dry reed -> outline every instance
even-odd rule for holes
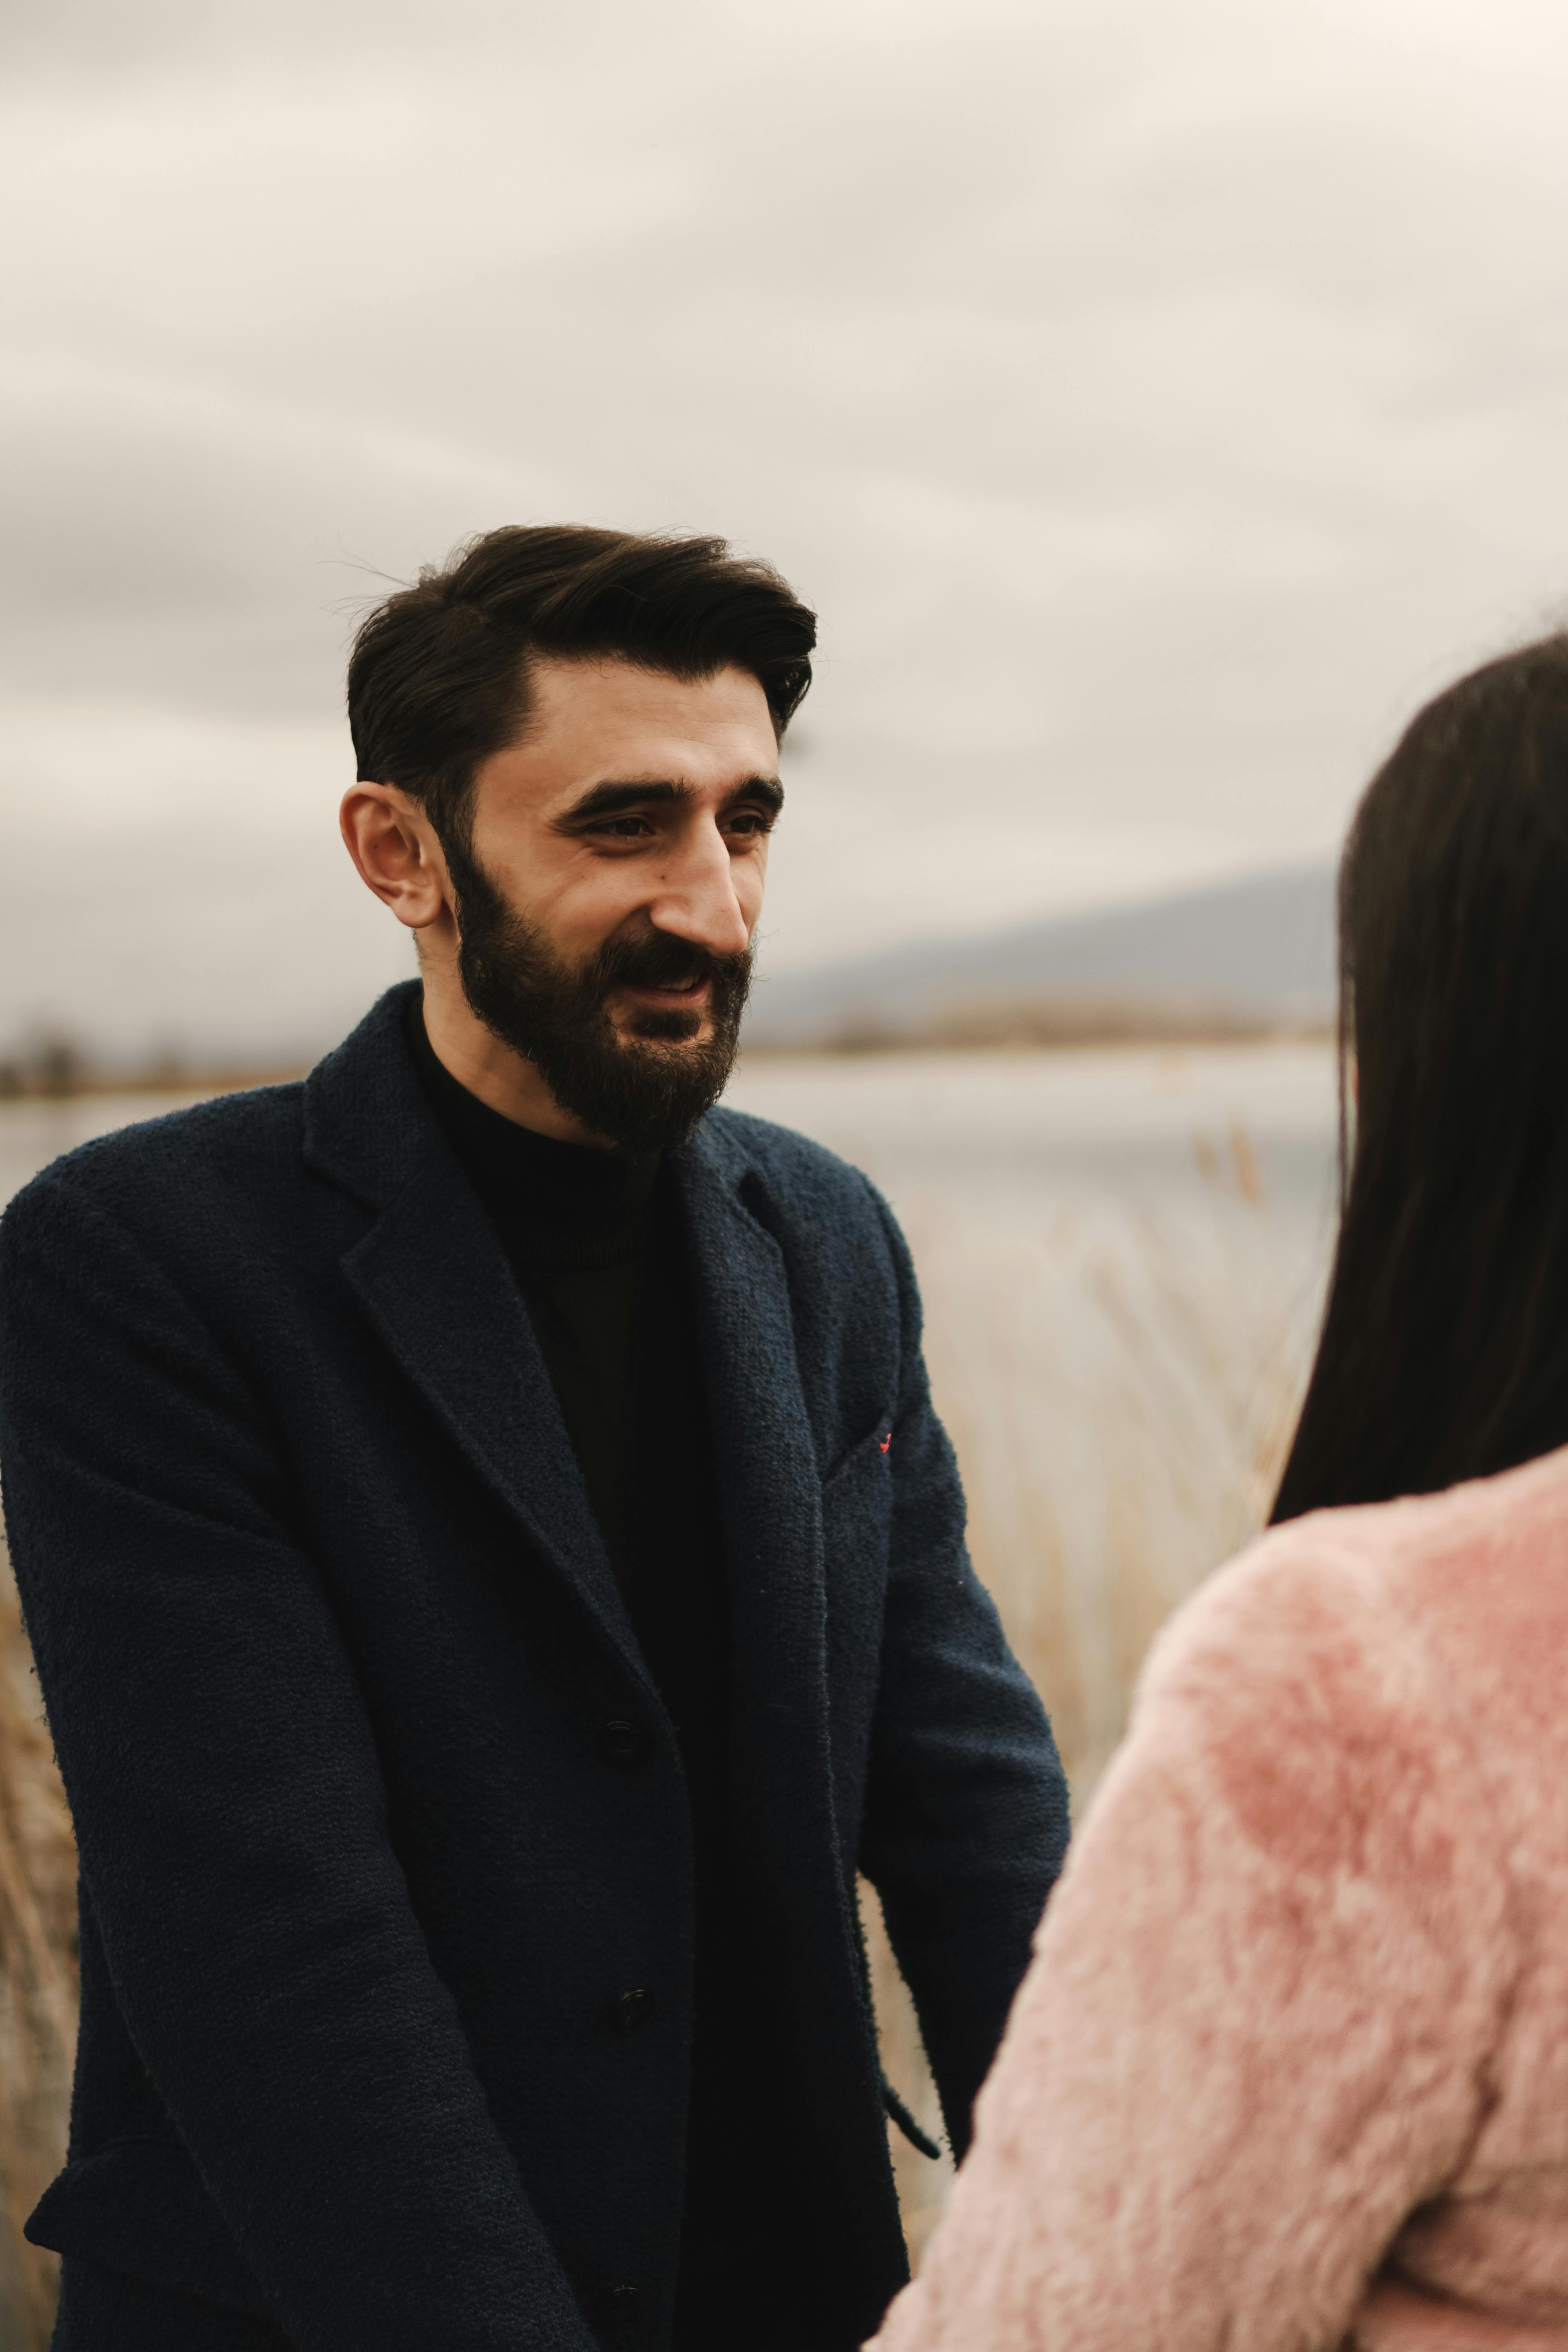
[[[1264,1219],[1258,1158],[1239,1125],[1219,1144],[1194,1138],[1214,1217],[1208,1251],[1150,1216],[1126,1213],[1099,1224],[1069,1205],[1054,1219],[958,1214],[944,1190],[906,1196],[900,1203],[921,1273],[933,1393],[957,1450],[969,1501],[971,1551],[1018,1654],[1049,1708],[1079,1815],[1121,1734],[1144,1654],[1164,1619],[1208,1572],[1253,1537],[1263,1524],[1298,1407],[1316,1310],[1316,1287],[1286,1277]],[[873,1890],[862,1889],[885,2068],[927,2132],[942,2139],[942,2117],[910,1998],[888,1947]],[[951,2160],[923,2158],[890,2126],[889,2142],[912,2258],[918,2263],[952,2179]]]
[[[26,2217],[63,2158],[76,2023],[75,1858],[68,1818],[42,1715],[9,1568],[0,1551],[0,2352],[44,2352],[52,2322],[56,2267],[53,2256],[27,2244],[21,2232]]]

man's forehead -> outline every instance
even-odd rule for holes
[[[606,782],[674,783],[705,793],[729,787],[776,768],[776,745],[765,695],[750,673],[730,668],[705,679],[684,680],[619,660],[552,661],[539,665],[531,680],[530,718],[517,743],[487,764],[511,784],[553,803]]]
[[[772,737],[772,718],[760,681],[749,672],[731,666],[703,677],[685,678],[616,656],[568,659],[546,656],[530,666],[528,737],[537,740],[564,731],[658,728],[700,738],[724,727],[763,728]]]

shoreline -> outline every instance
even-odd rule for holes
[[[1127,1022],[1086,1019],[1080,1022],[1045,1020],[984,1025],[945,1023],[905,1033],[850,1029],[822,1036],[742,1041],[736,1067],[783,1061],[907,1058],[925,1055],[1025,1056],[1125,1049],[1129,1052],[1204,1050],[1288,1045],[1334,1045],[1335,1025],[1328,1020]],[[254,1067],[176,1068],[166,1066],[122,1072],[86,1068],[64,1079],[53,1074],[15,1073],[0,1087],[0,1111],[12,1105],[62,1105],[111,1097],[215,1096],[299,1081],[314,1066],[307,1062]]]

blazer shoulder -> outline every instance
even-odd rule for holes
[[[218,1097],[121,1128],[82,1143],[50,1162],[19,1191],[5,1209],[3,1222],[13,1243],[69,1207],[135,1222],[138,1213],[164,1201],[193,1207],[205,1193],[254,1186],[270,1170],[299,1158],[302,1129],[304,1087],[297,1081]]]
[[[825,1272],[874,1265],[905,1278],[907,1252],[891,1209],[865,1172],[805,1135],[741,1110],[710,1110],[700,1131],[703,1146],[742,1202],[788,1255]]]
[[[832,1195],[873,1215],[880,1197],[869,1178],[860,1170],[815,1139],[774,1121],[725,1108],[710,1112],[702,1129],[738,1179],[749,1170],[785,1191],[797,1187],[810,1193]]]

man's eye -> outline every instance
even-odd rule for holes
[[[756,811],[741,811],[732,815],[729,821],[729,828],[731,832],[752,837],[764,835],[771,832],[773,819],[766,813]]]
[[[652,828],[647,819],[640,816],[625,816],[605,820],[593,829],[598,834],[617,839],[629,840],[643,837],[651,832]]]

